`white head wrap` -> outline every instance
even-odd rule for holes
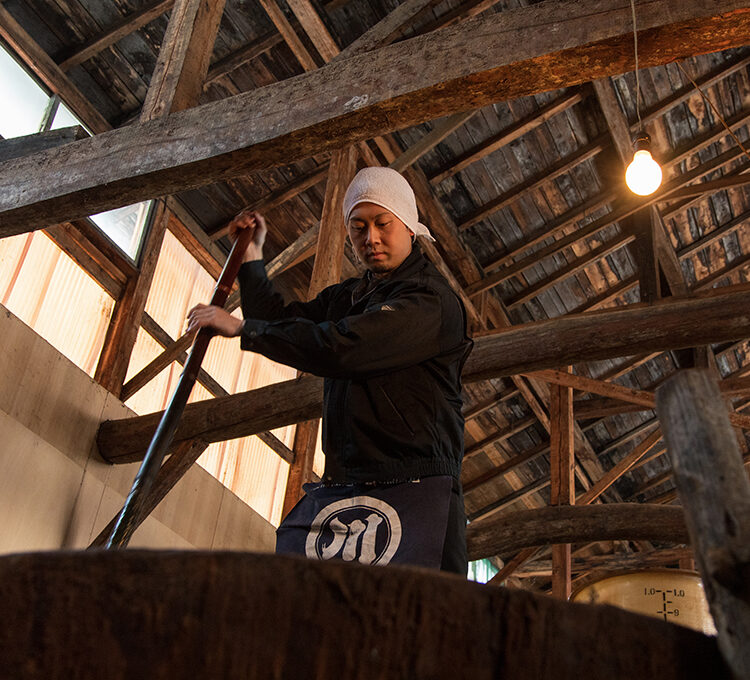
[[[414,234],[424,236],[430,240],[435,241],[427,227],[418,221],[418,212],[414,192],[406,179],[398,172],[390,168],[380,167],[368,167],[359,171],[350,184],[346,192],[343,203],[344,220],[347,225],[352,211],[360,203],[369,202],[380,206],[392,213],[406,225]]]

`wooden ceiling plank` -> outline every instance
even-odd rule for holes
[[[549,246],[531,255],[506,269],[492,274],[468,289],[474,295],[494,287],[511,276],[516,275],[537,263],[539,258],[551,256],[566,247],[571,246],[615,223],[627,218],[639,210],[663,200],[667,200],[674,192],[685,184],[707,174],[736,159],[743,152],[733,147],[718,157],[679,176],[667,183],[654,195],[640,200],[623,193],[618,202],[614,203],[610,213],[578,229],[569,235],[560,239]],[[604,243],[599,248],[576,259],[565,268],[536,283],[532,289],[521,291],[507,303],[511,307],[527,301],[558,283],[565,278],[592,264],[598,259],[610,253],[612,249],[622,247],[633,240],[634,236],[625,235],[616,238],[609,242],[610,249]],[[637,285],[637,280],[628,283],[628,289]]]
[[[688,84],[674,92],[670,96],[644,111],[641,117],[642,124],[646,125],[658,119],[675,107],[698,94],[692,84]],[[724,63],[716,69],[695,80],[701,90],[710,87],[725,79],[750,65],[750,56],[742,56],[728,63]],[[630,126],[633,130],[637,123]]]
[[[503,281],[531,266],[535,258],[540,259],[557,251],[548,252],[546,248],[539,250],[528,258],[514,262],[523,253],[551,237],[555,237],[591,214],[611,203],[617,198],[618,192],[611,190],[601,192],[586,200],[581,204],[571,208],[537,231],[533,235],[483,267],[486,272],[503,267],[508,267],[486,277],[488,282],[495,277],[504,276],[498,279],[498,283]],[[466,289],[473,296],[479,289],[479,284],[485,284],[483,280],[474,287]]]
[[[320,183],[327,178],[329,171],[329,163],[324,163],[311,171],[272,191],[246,207],[244,211],[253,211],[266,212],[279,206]],[[228,224],[210,233],[210,237],[214,242],[228,234]]]
[[[418,122],[497,101],[627,70],[632,67],[630,55],[620,49],[630,8],[621,0],[609,0],[607,7],[591,8],[576,2],[547,3],[480,17],[267,87],[201,106],[170,118],[167,124],[138,124],[77,142],[73,153],[65,147],[3,164],[0,176],[1,235],[24,231],[39,223],[54,223],[153,197],[247,173],[251,169],[285,163]],[[721,15],[698,0],[685,1],[665,14],[662,2],[648,0],[639,7],[643,68],[677,57],[745,42],[750,24],[750,11],[741,0],[725,0]],[[372,81],[371,73],[392,72],[387,84]],[[501,37],[512,26],[513,41]],[[42,176],[30,170],[43,166]],[[488,45],[485,34],[497,37]],[[317,93],[311,106],[310,92]]]
[[[401,173],[407,167],[414,164],[421,157],[435,147],[456,130],[462,126],[477,113],[475,111],[456,113],[439,123],[426,135],[417,142],[411,146],[395,160],[388,165]]]
[[[341,51],[336,59],[346,59],[353,55],[368,52],[379,48],[394,41],[404,28],[410,24],[423,10],[428,9],[436,4],[436,0],[405,0],[381,20]]]
[[[483,484],[496,478],[501,475],[513,470],[522,465],[541,456],[548,454],[550,449],[550,442],[543,442],[531,448],[510,458],[491,469],[470,480],[463,482],[463,487],[464,493],[468,493]]]
[[[579,103],[583,98],[580,92],[565,94],[523,118],[491,138],[454,159],[451,164],[434,175],[430,179],[431,184],[435,185],[456,174],[467,167],[540,126],[556,115]]]
[[[175,0],[158,0],[148,4],[142,8],[123,17],[98,35],[93,37],[83,44],[76,47],[65,57],[57,60],[60,70],[66,71],[86,61],[123,38],[138,30],[171,9],[174,4]]]
[[[553,287],[562,281],[576,274],[592,264],[633,242],[637,238],[631,234],[623,234],[604,242],[585,255],[577,259],[548,277],[529,287],[522,290],[518,293],[504,302],[509,310],[519,306],[529,301]]]
[[[470,420],[477,417],[482,414],[500,404],[515,397],[519,396],[519,390],[516,388],[511,388],[498,393],[491,397],[476,403],[470,407],[466,408],[463,414],[465,420]]]
[[[512,436],[523,431],[538,421],[534,416],[523,418],[516,422],[512,423],[478,442],[466,448],[464,454],[464,461],[478,454],[483,451],[488,447],[492,445],[504,442]]]
[[[284,41],[283,37],[279,32],[273,31],[260,36],[246,45],[211,64],[205,79],[204,88],[210,83],[230,73],[234,70],[246,64]]]
[[[661,431],[658,429],[647,437],[630,452],[622,458],[600,479],[587,491],[576,498],[576,505],[582,505],[592,503],[613,484],[625,474],[662,439]]]
[[[590,160],[605,149],[605,136],[600,136],[582,147],[568,157],[562,159],[556,163],[524,181],[520,184],[512,187],[496,198],[479,207],[461,221],[458,225],[459,230],[465,230],[477,224],[496,212],[509,205],[516,200],[523,194],[539,188],[547,182],[554,180],[584,162]]]

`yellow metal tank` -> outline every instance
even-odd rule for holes
[[[617,574],[604,577],[577,590],[572,597],[572,601],[589,604],[607,604],[689,627],[709,635],[716,635],[716,630],[708,608],[701,579],[696,572],[682,570],[662,569],[653,569]]]

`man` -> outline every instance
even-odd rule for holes
[[[463,418],[461,414],[460,373],[472,344],[466,334],[466,319],[462,303],[420,249],[415,236],[433,237],[419,221],[413,190],[400,174],[388,168],[365,168],[352,180],[344,200],[344,218],[353,250],[366,269],[365,276],[325,288],[312,302],[284,304],[266,277],[261,254],[267,231],[264,219],[258,213],[242,213],[231,223],[232,232],[244,227],[255,231],[239,274],[244,320],[236,319],[219,308],[199,305],[189,312],[189,331],[208,325],[225,336],[240,335],[242,348],[258,352],[273,360],[324,377],[323,449],[327,459],[322,483],[305,486],[306,496],[286,517],[278,531],[277,552],[296,552],[320,559],[339,558],[367,563],[407,563],[466,574],[465,519],[459,478],[463,451]]]

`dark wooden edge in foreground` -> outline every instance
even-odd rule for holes
[[[269,678],[347,679],[412,678],[491,680],[579,680],[586,677],[613,680],[729,680],[714,639],[689,629],[610,607],[572,604],[522,591],[480,585],[429,570],[308,561],[300,558],[242,553],[162,552],[128,550],[24,554],[0,557],[0,597],[6,622],[0,644],[4,675],[19,680],[87,677],[114,680],[140,677],[161,680],[181,677],[238,679]]]

